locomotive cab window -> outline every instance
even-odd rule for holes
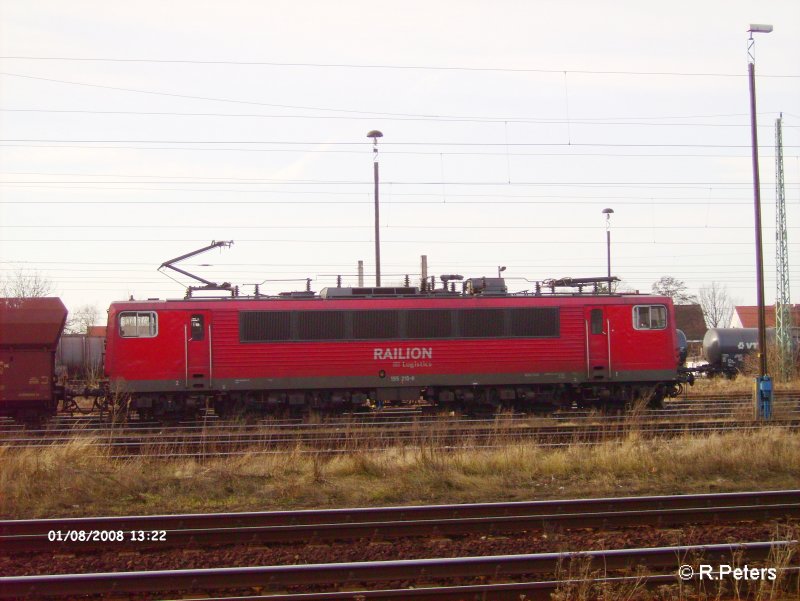
[[[121,337],[132,338],[144,338],[155,337],[157,334],[157,314],[154,312],[144,312],[126,311],[119,314],[119,333]]]
[[[192,314],[191,317],[190,323],[191,341],[202,341],[204,337],[204,323],[203,315],[199,314]]]
[[[666,306],[662,305],[649,305],[647,306],[635,306],[633,309],[633,324],[635,329],[640,330],[651,330],[666,329],[667,313]]]

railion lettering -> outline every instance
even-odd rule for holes
[[[389,348],[374,348],[373,355],[374,360],[407,360],[432,359],[432,348],[428,347],[393,347]]]

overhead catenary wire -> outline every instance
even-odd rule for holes
[[[747,149],[752,147],[746,144],[668,143],[649,142],[642,143],[594,142],[462,142],[425,141],[397,141],[384,143],[389,146],[482,147],[493,147],[502,149],[508,147],[555,147],[570,148],[575,147],[646,148],[718,148]],[[94,144],[130,143],[149,144],[202,144],[206,145],[227,144],[286,146],[346,146],[363,147],[363,142],[314,140],[304,141],[274,140],[211,140],[147,139],[64,139],[42,138],[0,138],[1,143],[41,143]],[[800,148],[800,145],[789,146],[783,147]],[[366,154],[362,149],[359,154]],[[323,148],[319,152],[326,152]],[[440,154],[440,150],[433,154]]]
[[[27,238],[21,239],[6,238],[3,242],[8,244],[15,243],[111,243],[160,242],[201,243],[206,239],[196,238],[189,239],[145,238],[133,238],[129,239],[115,238],[102,238],[88,239],[84,237],[78,238]],[[479,240],[425,239],[423,240],[384,240],[388,244],[444,245],[453,244],[467,244],[482,245],[486,244],[503,245],[553,245],[556,240],[510,240],[506,239],[486,240]],[[288,243],[319,244],[364,244],[373,242],[371,238],[357,239],[344,239],[258,238],[236,240],[240,242]],[[731,246],[750,245],[750,241],[683,241],[681,245],[720,245]],[[641,241],[622,240],[614,243],[620,245],[653,245],[652,241],[647,240]],[[567,240],[559,239],[557,243],[570,244],[581,244],[596,245],[597,241],[589,240]],[[774,245],[774,242],[765,241],[763,245]],[[800,245],[800,241],[788,243],[792,245]]]
[[[490,186],[505,187],[607,187],[648,188],[659,187],[668,189],[700,187],[705,190],[711,187],[723,189],[739,188],[746,189],[749,183],[743,181],[717,181],[713,182],[703,181],[641,181],[515,181],[510,183],[506,181],[460,181],[456,180],[444,181],[431,180],[405,181],[396,180],[383,182],[387,185],[398,186],[440,186],[444,184],[451,186],[468,186],[483,187]],[[280,179],[263,179],[259,180],[228,182],[227,185],[283,184],[288,185],[354,185],[365,186],[372,183],[366,180],[322,180],[308,179],[302,180]],[[48,180],[44,181],[30,180],[13,180],[0,182],[4,184],[84,184],[115,184],[122,185],[143,183],[138,181]],[[169,184],[216,185],[214,181],[188,180],[177,181],[157,181],[148,183]]]
[[[740,158],[744,160],[749,158],[746,154],[678,153],[664,153],[576,152],[571,149],[578,146],[564,145],[563,149],[568,152],[502,152],[480,151],[436,151],[388,150],[385,154],[401,156],[405,155],[418,156],[445,156],[534,157],[571,157],[648,158]],[[142,146],[71,144],[14,144],[0,143],[0,148],[30,148],[69,149],[155,151],[161,152],[172,151],[255,153],[283,153],[364,155],[363,151],[319,148],[291,148],[215,147]],[[800,158],[800,155],[784,154],[786,158]],[[772,156],[765,149],[764,158]],[[598,144],[597,149],[607,146]]]
[[[251,183],[273,183],[275,179],[255,177],[232,177],[187,175],[145,174],[126,173],[122,174],[118,173],[48,172],[40,171],[0,171],[0,176],[8,175],[33,176],[84,177],[93,177],[104,178],[108,177],[123,178],[157,178],[163,181],[172,180],[180,180],[176,183],[186,183],[185,180],[190,179],[194,181],[219,181],[223,182],[232,181]],[[393,195],[410,195],[406,192],[394,192]],[[332,191],[324,193],[341,194],[341,192]],[[107,183],[102,179],[95,183]],[[501,185],[507,186],[509,182],[502,182]],[[42,180],[42,184],[53,180]],[[287,191],[294,193],[295,191]]]
[[[45,56],[23,55],[0,56],[0,60],[63,61],[84,62],[138,63],[175,64],[263,66],[322,68],[372,69],[454,71],[479,72],[501,72],[567,74],[613,75],[703,77],[719,77],[742,78],[747,77],[746,73],[696,72],[676,71],[603,70],[550,68],[475,66],[453,65],[422,65],[343,63],[259,61],[253,60],[248,61],[199,59],[164,59],[144,58]],[[759,77],[790,78],[800,78],[800,74],[759,74]]]
[[[0,260],[0,264],[31,265],[35,264],[50,265],[101,265],[118,266],[122,265],[151,267],[150,263],[145,262],[117,261],[79,261],[31,260]],[[641,260],[649,262],[655,259],[673,259],[677,257],[699,257],[706,258],[733,257],[737,256],[750,257],[750,252],[734,253],[699,253],[692,251],[683,254],[679,251],[671,251],[667,254],[629,257],[626,260]],[[237,267],[265,267],[284,266],[309,267],[313,268],[324,267],[352,266],[352,261],[337,263],[321,263],[316,261],[308,263],[292,263],[286,262],[274,263],[260,262],[226,262],[222,264],[226,267],[232,266]],[[520,268],[539,268],[543,265],[509,262],[509,267]],[[467,264],[471,266],[482,267],[489,269],[497,268],[495,265],[472,262],[466,263],[455,261],[457,265]],[[571,260],[586,261],[584,256],[561,256],[565,260]],[[207,263],[187,263],[187,265],[196,267],[207,266]],[[405,263],[386,264],[391,267],[405,266]],[[750,266],[749,262],[744,266]]]
[[[386,231],[395,230],[423,230],[427,229],[448,230],[528,230],[577,229],[598,231],[597,226],[563,225],[460,225],[409,225],[393,224],[381,227]],[[212,229],[220,229],[220,224],[165,225],[155,224],[93,224],[89,225],[79,224],[15,224],[13,225],[0,225],[0,228],[59,229],[136,229],[144,227],[155,229],[195,230],[199,228]],[[299,225],[284,224],[280,225],[224,225],[224,229],[275,230],[298,229],[296,230],[315,229],[331,230],[331,224],[322,225],[306,224]],[[650,226],[646,229],[671,230],[679,230],[694,229],[706,231],[725,230],[751,230],[751,226],[725,225],[706,226],[678,224]],[[337,224],[336,229],[373,229],[374,226],[358,224]],[[615,229],[641,230],[642,226],[616,226]],[[789,229],[800,229],[800,226],[788,226]]]
[[[163,116],[231,118],[305,119],[324,120],[374,120],[375,117],[346,115],[309,115],[287,114],[201,112],[105,110],[22,108],[0,108],[0,112],[105,115]],[[746,117],[747,113],[737,114],[692,116],[627,117],[621,116],[613,118],[595,117],[579,117],[568,120],[571,125],[595,126],[634,126],[679,127],[744,128],[751,127],[746,123],[656,123],[652,120],[659,120],[730,117]],[[429,117],[384,117],[382,119],[393,121],[424,121],[498,123],[516,123],[546,125],[562,125],[568,122],[562,118],[522,117],[451,117],[447,118]],[[774,113],[762,113],[758,116],[771,117]],[[783,128],[800,128],[798,125],[787,125]],[[758,128],[769,129],[771,125],[763,124]]]
[[[59,84],[117,91],[139,94],[236,104],[262,106],[295,110],[308,110],[340,114],[350,114],[369,115],[377,117],[419,117],[444,119],[449,118],[463,119],[476,117],[465,115],[452,115],[394,112],[363,110],[290,104],[270,103],[258,101],[186,94],[115,86],[50,78],[18,73],[0,72],[0,76],[13,77]],[[508,120],[502,117],[498,117],[499,121]],[[736,75],[736,77],[746,77],[746,75]],[[800,77],[791,75],[790,78]],[[558,73],[565,73],[563,69]]]
[[[0,205],[62,205],[66,206],[79,205],[161,205],[218,205],[221,200],[205,201],[194,200],[178,201],[163,200],[151,201],[138,199],[134,200],[123,200],[119,199],[90,201],[82,200],[64,200],[58,201],[29,199],[16,201],[8,200],[0,200]],[[224,199],[226,205],[319,205],[328,206],[374,204],[368,201],[340,200],[335,202],[318,200],[306,201],[244,201]],[[587,201],[523,200],[516,201],[506,200],[494,200],[491,204],[502,205],[594,205],[598,203]],[[753,204],[746,201],[724,201],[704,203],[712,207],[741,206]],[[416,201],[386,202],[385,205],[442,205],[441,201]],[[653,198],[636,201],[615,201],[619,205],[642,206],[652,206]],[[485,201],[472,201],[448,200],[447,204],[452,205],[479,206],[486,205]],[[689,200],[687,201],[670,201],[669,206],[697,206],[697,201]],[[153,191],[148,189],[128,188],[108,188],[108,190],[133,191]],[[774,206],[776,202],[762,202],[762,206]],[[173,190],[175,191],[210,192],[197,190]],[[656,198],[659,202],[664,199]]]

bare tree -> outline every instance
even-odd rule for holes
[[[54,294],[54,287],[52,281],[38,271],[30,271],[23,269],[19,269],[12,274],[1,279],[0,282],[0,296],[7,298],[23,298],[44,297],[49,296]]]
[[[65,327],[65,333],[70,334],[87,334],[90,327],[97,324],[100,316],[100,310],[95,306],[86,304],[79,307],[73,312],[71,312]]]
[[[706,325],[710,328],[724,328],[729,327],[734,311],[734,303],[729,295],[726,287],[716,282],[712,282],[710,286],[701,288],[699,292],[699,301],[705,317]]]
[[[689,293],[687,286],[684,282],[671,276],[663,276],[652,285],[652,293],[672,298],[675,304],[693,304],[697,303],[697,297]]]

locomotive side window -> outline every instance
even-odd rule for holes
[[[376,310],[374,311],[356,311],[352,312],[352,326],[354,339],[395,339],[399,338],[399,311],[385,310]]]
[[[633,324],[635,329],[640,330],[646,330],[665,329],[667,321],[667,313],[666,306],[662,305],[651,305],[647,306],[635,306],[633,309]]]
[[[291,311],[244,311],[239,313],[239,322],[240,342],[246,342],[287,341],[291,339]]]
[[[406,322],[406,338],[413,339],[425,339],[448,338],[453,337],[452,328],[451,310],[446,309],[435,309],[431,310],[411,310],[407,311]]]
[[[504,333],[504,317],[502,309],[464,309],[458,311],[460,336],[466,338],[497,337],[502,337]]]
[[[560,337],[559,309],[554,307],[540,308],[433,309],[347,311],[343,310],[257,311],[244,311],[239,313],[239,338],[241,342],[263,342],[334,340],[379,340],[473,338],[528,337]]]
[[[121,337],[132,338],[140,338],[155,337],[157,334],[157,314],[154,312],[142,312],[126,311],[119,314],[119,333]]]
[[[591,330],[591,334],[603,334],[603,314],[602,309],[592,309],[590,314]]]
[[[508,310],[510,314],[510,325],[511,329],[509,335],[513,337],[558,337],[560,334],[559,308],[514,308]]]
[[[203,321],[204,323],[203,315],[199,314],[192,314],[190,321],[190,325],[191,341],[202,341],[204,338],[204,328]]]
[[[345,327],[346,323],[344,311],[300,311],[296,313],[297,319],[297,340],[339,340],[345,338]]]

